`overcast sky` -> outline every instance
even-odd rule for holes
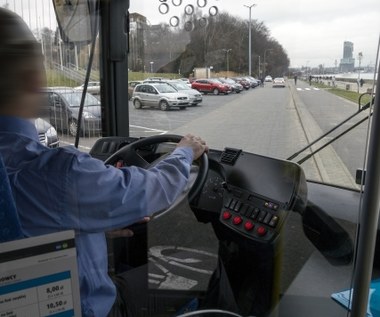
[[[279,41],[287,52],[291,61],[291,66],[300,66],[304,65],[315,66],[322,64],[326,66],[334,66],[335,59],[339,62],[343,52],[343,42],[347,40],[354,43],[354,58],[359,52],[363,53],[362,65],[375,64],[377,48],[380,32],[380,0],[261,0],[209,0],[204,14],[208,15],[208,8],[214,5],[218,7],[220,11],[227,11],[235,16],[239,16],[248,20],[250,10],[243,5],[257,4],[252,9],[252,18],[264,22],[270,30],[273,37]],[[168,21],[170,17],[176,13],[172,4],[172,0],[167,0],[171,10],[168,14],[163,15],[158,12],[159,0],[131,0],[131,12],[138,12],[148,17],[151,23],[156,23],[162,21]],[[182,0],[183,4],[196,4],[196,0]],[[178,3],[181,0],[173,0]]]
[[[287,52],[291,62],[291,66],[317,66],[323,63],[326,67],[333,66],[336,59],[339,63],[343,53],[343,42],[347,40],[354,43],[354,58],[359,52],[363,53],[362,65],[374,64],[380,32],[380,0],[244,0],[206,0],[207,4],[204,10],[204,15],[208,15],[208,9],[212,6],[217,6],[220,11],[227,11],[233,15],[241,17],[248,20],[249,9],[243,6],[257,4],[252,9],[252,18],[264,22],[270,30],[273,37],[279,41]],[[38,26],[46,26],[55,27],[52,0],[0,0],[0,6],[9,3],[11,10],[15,9],[34,29]],[[158,8],[161,0],[130,0],[130,12],[138,12],[146,16],[152,24],[160,22],[168,22],[172,15],[181,15],[185,5],[190,4],[197,6],[197,0],[166,0],[170,7],[170,12],[165,15],[159,13]],[[181,1],[182,5],[176,8],[172,5]]]

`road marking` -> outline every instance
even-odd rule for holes
[[[186,265],[178,263],[175,261],[169,261],[168,263],[174,266],[180,267],[192,271],[205,274],[211,275],[213,272],[209,270],[200,269],[196,268]]]
[[[162,282],[158,281],[152,279],[148,279],[148,283],[153,284],[154,284],[158,285]]]
[[[143,132],[158,132],[160,134],[166,134],[168,131],[161,130],[152,128],[150,128],[142,126],[134,125],[130,125],[130,128],[144,129],[145,131]]]
[[[148,274],[150,278],[147,279],[150,284],[158,285],[158,289],[181,290],[189,290],[193,288],[198,285],[198,281],[181,276],[172,273],[152,258],[149,258],[149,261],[155,265],[161,271],[166,274],[166,276],[155,274],[150,273]],[[157,278],[158,280],[152,278]]]
[[[149,262],[162,272],[164,274],[157,274],[149,273],[149,283],[153,285],[157,285],[159,289],[167,289],[188,290],[198,285],[198,281],[175,274],[171,273],[167,267],[169,265],[185,269],[189,271],[210,275],[213,273],[211,270],[203,269],[191,266],[193,264],[201,263],[203,259],[198,259],[190,256],[186,253],[196,254],[215,258],[219,257],[216,254],[201,250],[183,247],[171,246],[154,246],[149,248],[148,257]],[[170,256],[162,253],[169,250],[172,251],[177,251],[178,257],[172,255]]]
[[[62,143],[66,145],[75,146],[75,144],[73,143],[67,142],[60,140],[60,143]],[[85,150],[91,150],[91,147],[83,146],[80,145],[77,147]]]
[[[320,89],[315,87],[311,88],[313,89],[309,88],[301,88],[297,87],[297,89],[296,87],[297,91],[312,91],[310,90],[320,91]]]
[[[151,273],[147,274],[149,275],[149,277],[160,279],[164,279],[166,277],[163,275],[155,274]]]

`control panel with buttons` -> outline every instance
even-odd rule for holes
[[[224,192],[223,207],[220,217],[220,221],[225,225],[237,232],[251,239],[262,242],[270,242],[274,240],[279,232],[288,212],[288,208],[287,204],[276,202],[240,189],[229,186],[229,190]]]

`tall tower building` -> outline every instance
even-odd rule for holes
[[[354,70],[355,64],[355,60],[353,57],[354,44],[352,42],[346,41],[345,41],[343,45],[343,57],[340,62],[340,71],[343,72],[353,72]]]

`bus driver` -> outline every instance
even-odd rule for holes
[[[209,149],[201,138],[190,135],[185,136],[171,155],[149,170],[132,167],[114,168],[72,147],[48,148],[40,144],[35,126],[30,119],[38,117],[42,101],[40,90],[46,83],[40,46],[24,21],[17,15],[5,9],[0,8],[0,149],[9,177],[24,236],[35,236],[68,229],[74,229],[76,234],[82,310],[83,316],[126,315],[114,305],[117,294],[117,289],[107,273],[107,253],[105,232],[111,230],[125,227],[143,219],[156,211],[166,209],[180,195],[187,183],[192,162]]]

